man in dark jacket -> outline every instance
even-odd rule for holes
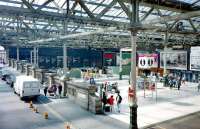
[[[105,107],[107,103],[107,98],[106,93],[107,92],[103,91],[103,95],[102,99],[103,105],[103,111],[105,111]]]
[[[122,100],[122,98],[119,91],[117,94],[116,100],[117,104],[117,109],[120,114],[120,107]]]
[[[62,89],[62,85],[60,83],[58,86],[59,97],[61,98]]]
[[[45,85],[44,92],[45,97],[47,94],[48,87],[46,86]]]

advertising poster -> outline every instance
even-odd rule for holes
[[[120,57],[120,53],[117,53],[116,58],[116,65],[119,66],[120,66],[120,60],[121,62]]]
[[[168,52],[163,53],[165,52],[160,52],[160,67],[163,68],[164,68],[164,55],[166,59],[166,68],[169,69],[174,69],[187,70],[187,52],[185,51],[166,51]]]
[[[191,47],[190,60],[190,70],[196,71],[200,71],[200,47]]]
[[[142,53],[138,54],[138,68],[143,69],[158,68],[158,54],[140,54]]]
[[[131,51],[122,51],[122,62],[121,60],[122,68],[122,75],[130,75],[131,67]]]
[[[104,61],[102,62],[104,62],[104,66],[112,66],[116,65],[116,53],[110,52],[105,52],[104,54],[103,52],[103,57]]]

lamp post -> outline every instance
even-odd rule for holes
[[[141,26],[139,22],[139,0],[130,0],[130,25],[129,29],[131,33],[131,43],[132,49],[131,66],[131,87],[129,89],[129,97],[130,115],[130,124],[129,129],[138,129],[137,120],[137,107],[138,109],[136,94],[136,48],[137,32],[138,30]]]

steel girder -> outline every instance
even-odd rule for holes
[[[104,12],[102,12],[101,17],[98,17],[98,15],[92,13],[87,7],[85,3],[90,3],[94,4],[94,1],[93,3],[91,2],[80,1],[76,4],[80,4],[83,9],[85,10],[89,17],[83,17],[72,15],[70,15],[66,17],[66,15],[60,13],[56,13],[43,11],[40,10],[38,14],[34,13],[35,8],[32,8],[33,6],[36,7],[36,5],[27,4],[25,1],[25,5],[29,8],[28,9],[24,8],[21,8],[13,7],[9,9],[8,10],[8,6],[0,6],[0,13],[6,16],[6,15],[10,15],[14,12],[14,16],[23,16],[30,19],[36,18],[43,19],[48,19],[48,20],[53,18],[53,20],[62,21],[69,21],[86,24],[94,24],[94,25],[98,24],[102,26],[106,25],[119,26],[122,28],[126,28],[128,26],[127,23],[123,22],[119,22],[115,21],[107,20],[100,19],[102,16],[106,14],[106,12],[115,4],[107,5],[106,4],[107,11],[105,8]],[[129,14],[131,13],[123,2],[125,2],[121,0],[117,0],[120,4],[125,12],[127,12],[127,15],[131,15]],[[155,31],[163,31],[163,32],[167,31],[167,29],[162,27]],[[193,34],[197,34],[199,33],[192,32],[186,31],[188,32],[179,32],[177,33],[182,33],[184,34],[188,33]],[[152,9],[151,9],[149,14],[152,13],[153,8],[157,8],[157,6],[153,4],[151,4]],[[47,8],[44,4],[50,2],[49,0],[42,5],[43,6],[38,6],[38,8],[37,9],[42,7]],[[195,31],[195,27],[191,21],[190,22],[190,23],[194,31]],[[30,25],[29,27],[26,23],[25,26],[25,27],[31,30]],[[170,30],[169,32],[174,33],[176,33],[176,31],[174,30]],[[169,27],[172,29],[174,25],[176,22]],[[149,2],[146,1],[144,2],[142,2],[142,4],[145,3],[145,4]],[[152,29],[154,29],[156,28],[152,26]],[[54,26],[56,26],[55,24],[54,22]],[[23,0],[24,3],[25,0]],[[162,14],[159,15],[162,16]],[[146,18],[148,16],[147,14]],[[151,26],[149,27],[150,29],[151,27]],[[191,10],[186,10],[189,11]],[[7,11],[6,9],[7,7]]]
[[[0,14],[5,16],[9,15],[16,16],[23,16],[27,18],[33,19],[35,16],[35,18],[39,18],[41,17],[45,19],[51,19],[53,16],[54,18],[53,20],[63,21],[66,20],[78,23],[85,24],[89,24],[98,25],[98,24],[102,26],[108,25],[115,26],[119,26],[122,28],[128,26],[128,24],[124,22],[120,22],[107,20],[100,20],[98,23],[98,20],[95,21],[91,19],[86,17],[74,16],[68,16],[67,18],[63,15],[59,13],[49,12],[44,12],[44,15],[42,15],[30,12],[28,9],[15,7],[9,8],[6,6],[1,5],[0,8]],[[155,23],[161,23],[165,21],[177,20],[177,17],[180,16],[179,20],[183,19],[182,17],[183,15],[186,20],[186,18],[190,18],[193,16],[199,16],[199,11],[195,12],[192,12],[180,15],[168,17],[166,19],[165,17],[159,18],[158,19],[146,22],[147,25],[147,23],[151,24]]]

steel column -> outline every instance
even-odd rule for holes
[[[165,33],[164,47],[163,61],[163,66],[164,64],[163,68],[164,66],[164,72],[163,72],[165,76],[167,73],[166,74],[167,70],[166,66],[167,68],[166,63],[166,54],[167,50],[168,36],[168,32]]]
[[[19,61],[19,47],[17,47],[17,61]]]
[[[132,52],[131,61],[131,88],[133,91],[133,99],[132,101],[133,105],[130,105],[130,124],[129,129],[138,129],[137,120],[137,110],[138,106],[137,103],[136,86],[136,49],[137,33],[139,25],[139,1],[137,0],[131,0],[131,2],[130,9],[132,13],[131,12],[130,23],[131,39]]]
[[[34,66],[36,66],[37,62],[37,56],[36,58],[37,54],[37,50],[35,46],[34,47],[33,51],[34,59]]]
[[[63,45],[63,67],[64,71],[67,70],[67,50],[65,42]]]

